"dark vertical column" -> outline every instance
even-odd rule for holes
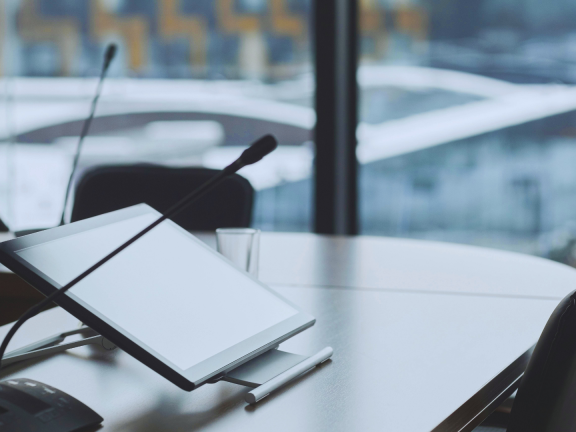
[[[325,234],[358,234],[356,137],[358,94],[356,75],[358,63],[358,0],[316,0],[314,4],[316,85],[316,104],[317,122],[315,130],[316,155],[315,164],[315,232]]]

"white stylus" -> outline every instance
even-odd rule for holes
[[[268,395],[273,391],[277,389],[301,375],[307,372],[330,358],[333,353],[333,349],[330,347],[326,347],[321,351],[275,377],[246,394],[244,398],[247,403],[254,404],[258,402]]]

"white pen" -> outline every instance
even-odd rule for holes
[[[333,349],[331,347],[327,347],[316,354],[310,357],[268,381],[246,394],[244,398],[247,403],[254,404],[258,402],[275,390],[317,366],[330,358],[333,353]]]

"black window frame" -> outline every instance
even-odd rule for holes
[[[315,0],[313,7],[315,76],[316,82],[315,104],[317,120],[314,132],[316,151],[314,167],[314,232],[321,234],[358,235],[358,163],[356,155],[357,140],[356,135],[358,120],[358,89],[357,76],[359,49],[358,21],[359,11],[359,0]]]

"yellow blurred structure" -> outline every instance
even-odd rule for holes
[[[106,0],[78,0],[68,6],[62,3],[54,4],[44,0],[0,0],[0,9],[11,3],[12,16],[7,16],[5,20],[15,20],[15,34],[9,35],[22,41],[26,47],[40,46],[46,50],[46,43],[51,43],[56,51],[55,60],[60,66],[50,72],[49,76],[72,76],[79,72],[78,59],[83,50],[89,50],[84,56],[96,65],[95,48],[113,40],[119,42],[122,50],[123,69],[145,77],[151,70],[161,71],[163,66],[170,67],[188,65],[190,77],[203,77],[214,64],[232,72],[232,76],[251,78],[286,78],[299,71],[302,65],[311,64],[311,38],[309,32],[311,17],[312,0],[264,0],[249,7],[239,0],[217,0],[207,3],[186,2],[182,0],[145,0],[129,3]],[[397,35],[417,43],[426,39],[428,32],[428,20],[426,12],[417,5],[401,2],[385,7],[378,0],[360,0],[360,30],[364,42],[362,51],[364,59],[385,60],[391,48],[390,40]],[[188,55],[183,55],[180,46],[170,58],[168,66],[162,64],[171,43],[188,44]],[[41,66],[41,71],[31,72],[32,76],[46,74]],[[26,70],[19,74],[28,75]]]

